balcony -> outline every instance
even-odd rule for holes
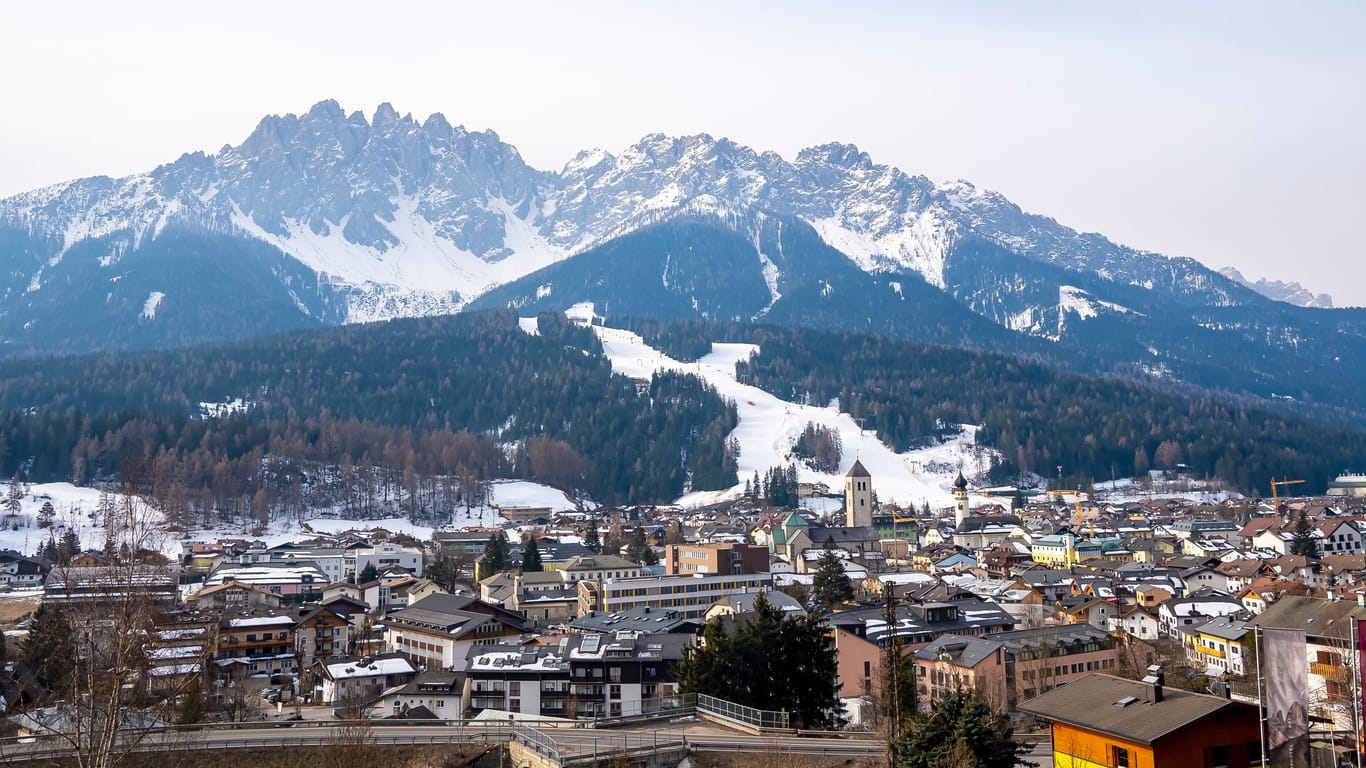
[[[1345,674],[1346,670],[1343,666],[1337,664],[1317,662],[1311,662],[1309,666],[1309,670],[1311,674],[1318,675],[1329,679],[1333,679]]]
[[[1216,648],[1208,646],[1201,645],[1196,648],[1201,653],[1216,658],[1222,659],[1226,658],[1226,653]]]

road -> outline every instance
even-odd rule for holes
[[[487,724],[422,726],[375,726],[368,735],[375,743],[389,745],[413,745],[507,741],[516,733],[519,738],[552,750],[566,760],[621,751],[687,745],[690,749],[804,755],[868,756],[884,754],[882,743],[871,739],[811,738],[788,735],[750,736],[707,725],[622,729],[515,728],[494,721]],[[322,746],[346,737],[335,726],[319,727],[313,723],[277,724],[226,729],[218,728],[151,734],[139,743],[138,750],[200,750]],[[8,743],[0,746],[0,759],[8,760],[45,758],[70,751],[67,745],[57,740],[26,744]]]

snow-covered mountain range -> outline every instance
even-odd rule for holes
[[[349,293],[343,318],[355,321],[456,310],[486,291],[690,204],[708,200],[800,217],[867,272],[913,271],[942,289],[947,251],[965,236],[985,237],[1042,261],[1098,272],[1118,282],[1163,285],[1218,301],[1236,301],[1237,293],[1198,264],[1128,249],[1023,212],[1001,196],[960,181],[941,185],[875,162],[852,145],[830,144],[802,150],[793,162],[707,135],[675,137],[653,134],[617,155],[598,150],[582,152],[557,173],[535,170],[495,134],[453,127],[439,113],[419,122],[382,104],[369,121],[359,112],[346,115],[337,103],[326,100],[302,115],[268,116],[242,144],[210,155],[195,152],[146,173],[119,179],[85,178],[0,201],[0,221],[47,245],[26,267],[25,290],[41,291],[47,277],[78,243],[103,239],[108,250],[97,259],[110,276],[117,274],[121,255],[180,226],[264,240]]]
[[[186,155],[146,173],[119,179],[88,177],[0,201],[0,354],[159,346],[234,338],[306,327],[459,311],[471,305],[558,308],[588,299],[610,309],[641,289],[640,278],[607,295],[578,273],[573,291],[544,276],[576,261],[610,271],[635,259],[640,248],[657,251],[664,268],[648,277],[701,317],[802,322],[813,300],[831,300],[823,322],[915,337],[929,312],[954,327],[927,338],[952,344],[972,335],[1004,347],[1015,337],[1030,353],[1067,343],[1083,345],[1099,370],[1137,372],[1262,394],[1302,396],[1253,364],[1247,385],[1223,380],[1200,367],[1226,368],[1227,358],[1207,359],[1210,344],[1286,365],[1286,354],[1306,358],[1299,374],[1342,374],[1332,363],[1366,342],[1366,320],[1357,309],[1330,315],[1302,315],[1195,261],[1136,250],[1023,211],[1004,197],[963,182],[938,183],[876,162],[852,145],[828,144],[802,150],[793,160],[708,136],[647,136],[618,154],[585,150],[556,172],[534,169],[495,134],[455,127],[438,113],[420,122],[382,104],[370,118],[325,100],[302,115],[267,116],[241,145]],[[688,227],[669,229],[671,239],[610,248],[662,224],[700,218],[748,242],[749,256],[708,266],[710,270],[748,269],[762,294],[743,307],[701,301],[699,285],[728,287],[725,274],[693,274],[694,260],[711,255]]]

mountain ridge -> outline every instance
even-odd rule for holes
[[[1343,383],[1366,373],[1366,310],[1300,308],[1278,302],[1193,260],[1134,249],[1025,211],[1001,195],[962,181],[940,183],[880,163],[854,145],[834,142],[802,149],[791,160],[704,133],[675,137],[654,132],[618,153],[585,149],[556,171],[535,169],[493,131],[470,131],[435,113],[421,122],[382,103],[370,118],[325,100],[301,115],[266,116],[243,142],[212,154],[190,153],[141,175],[79,179],[0,201],[0,356],[177,345],[241,338],[289,329],[451,313],[470,307],[513,306],[563,310],[571,300],[625,306],[635,296],[654,296],[673,316],[826,325],[1035,354],[1092,371],[1187,383],[1263,398],[1286,398],[1366,413],[1366,401]],[[707,226],[676,226],[663,240],[652,227],[709,216]]]

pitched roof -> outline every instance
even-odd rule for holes
[[[1217,712],[1243,710],[1242,715],[1256,718],[1256,707],[1220,697],[1164,687],[1162,702],[1147,702],[1148,684],[1100,674],[1092,674],[1019,704],[1020,711],[1050,720],[1148,745]],[[1127,699],[1134,699],[1125,706],[1118,703]]]
[[[1345,619],[1350,616],[1366,617],[1366,609],[1360,608],[1355,602],[1291,595],[1283,595],[1248,624],[1263,627],[1304,630],[1308,636],[1347,635],[1350,625]]]
[[[1000,641],[960,635],[942,635],[914,654],[917,659],[928,661],[953,661],[956,667],[972,668],[991,657],[1005,645]]]
[[[869,478],[872,477],[857,458],[853,465],[845,477],[858,477]]]

